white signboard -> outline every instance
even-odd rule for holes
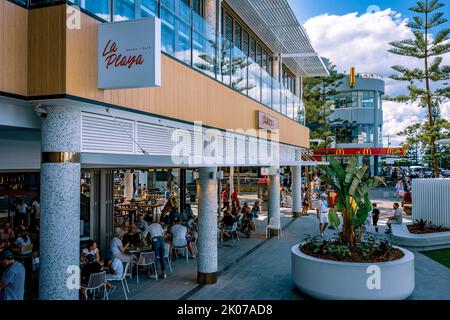
[[[161,85],[161,24],[160,19],[153,17],[149,17],[144,19],[133,20],[100,24],[98,32],[98,88],[103,89],[126,88],[156,87]]]

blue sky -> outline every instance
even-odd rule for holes
[[[416,4],[416,0],[288,0],[300,21],[304,26],[317,52],[322,56],[330,59],[340,72],[349,72],[351,67],[355,67],[358,72],[366,72],[379,74],[384,76],[387,96],[395,96],[407,92],[406,83],[392,80],[388,77],[395,72],[390,68],[394,65],[404,65],[412,68],[416,67],[423,68],[423,62],[413,58],[403,57],[389,53],[390,42],[404,39],[413,38],[412,30],[406,25],[405,20],[419,14],[407,10]],[[384,101],[383,106],[384,119],[383,134],[385,138],[389,133],[391,144],[398,145],[403,139],[396,134],[409,125],[422,121],[425,117],[425,110],[418,108],[416,104],[409,104]],[[450,119],[450,101],[441,105],[441,115],[445,118]],[[444,11],[446,19],[450,19],[450,0],[440,0],[447,4],[438,11]],[[450,53],[443,56],[445,65],[450,65]],[[372,6],[377,6],[380,10],[375,13],[368,10]],[[450,27],[449,21],[445,27]]]
[[[366,13],[369,7],[373,5],[378,6],[382,10],[390,8],[409,17],[414,16],[413,12],[407,10],[417,2],[413,0],[289,0],[296,14],[302,23],[303,23],[312,17],[327,13],[330,14],[343,15],[352,12],[357,12],[360,14]],[[448,3],[442,10],[446,12],[448,17],[450,14],[450,3]],[[445,4],[447,1],[443,1]]]

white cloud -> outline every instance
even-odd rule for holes
[[[388,52],[390,42],[414,37],[407,25],[408,20],[401,14],[389,9],[379,12],[360,15],[356,13],[350,13],[342,16],[325,14],[311,18],[304,25],[316,50],[324,57],[330,58],[340,72],[349,71],[351,67],[356,67],[358,72],[376,73],[385,77],[386,89],[386,94],[391,96],[406,93],[406,83],[392,80],[387,77],[395,72],[390,67],[396,64],[405,65],[411,68],[420,67],[422,62],[416,59],[392,54]],[[408,126],[424,119],[426,115],[426,110],[420,108],[415,104],[408,104],[383,101],[384,121],[383,128],[384,144],[387,145],[387,135],[389,134],[392,146],[399,145],[402,139],[396,134]],[[442,114],[444,118],[450,119],[450,102],[442,106]],[[444,63],[450,64],[450,53],[444,59]]]
[[[388,144],[388,134],[391,146],[399,146],[402,139],[402,137],[396,135],[407,127],[415,123],[424,121],[426,117],[426,109],[420,108],[415,104],[410,104],[388,101],[383,101],[383,116],[384,120],[383,127],[383,142],[386,147]],[[450,102],[447,102],[441,105],[441,117],[450,121]]]

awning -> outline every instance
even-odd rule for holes
[[[314,49],[307,34],[295,15],[288,1],[286,0],[227,0],[227,2],[234,11],[238,12],[240,16],[271,50],[276,54],[281,54],[284,62],[290,69],[298,75],[307,76],[327,76],[328,72],[327,68],[323,60]]]

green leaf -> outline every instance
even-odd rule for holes
[[[338,215],[336,211],[334,209],[330,209],[329,211],[328,218],[330,222],[330,224],[333,228],[337,229],[338,228],[340,224],[340,220]]]

